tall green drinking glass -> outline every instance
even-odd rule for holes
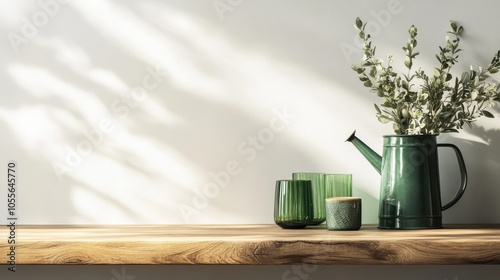
[[[352,197],[352,174],[325,174],[325,178],[326,198],[337,197]]]
[[[313,218],[309,225],[318,225],[326,221],[325,202],[326,195],[325,190],[324,178],[325,174],[323,173],[293,173],[292,175],[294,180],[310,180],[311,182],[312,193],[313,203]]]
[[[301,229],[306,227],[312,219],[313,208],[312,199],[311,181],[301,180],[277,180],[275,190],[274,215],[274,220],[277,225],[285,229]]]

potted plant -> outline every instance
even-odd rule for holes
[[[436,56],[439,63],[430,74],[420,69],[413,70],[413,61],[420,53],[416,51],[417,41],[417,28],[413,25],[408,29],[409,39],[403,49],[406,55],[404,63],[408,73],[398,73],[394,72],[392,55],[388,56],[387,63],[375,57],[376,48],[372,45],[371,36],[365,32],[365,25],[360,18],[356,18],[355,25],[363,42],[363,48],[364,54],[360,64],[352,64],[352,69],[357,72],[359,78],[369,90],[382,98],[382,102],[375,107],[378,120],[383,123],[392,122],[395,134],[416,135],[439,134],[445,132],[457,132],[465,124],[470,125],[483,116],[492,118],[493,114],[487,110],[500,100],[500,85],[488,79],[491,74],[497,73],[500,69],[500,50],[495,54],[491,62],[486,68],[480,67],[463,72],[459,77],[454,77],[451,70],[458,60],[458,54],[462,51],[459,47],[460,39],[459,35],[463,32],[464,28],[451,21],[450,37],[446,37],[445,45],[439,47],[439,52]]]
[[[458,61],[460,36],[464,28],[451,21],[450,37],[446,37],[445,45],[439,47],[439,52],[436,56],[439,63],[430,74],[420,69],[413,70],[413,61],[420,54],[416,51],[417,41],[417,28],[413,25],[408,29],[409,39],[404,49],[406,56],[404,63],[408,73],[397,73],[392,66],[393,60],[390,55],[386,63],[375,57],[375,48],[372,44],[371,37],[365,30],[366,25],[357,17],[355,25],[363,42],[364,54],[360,64],[351,66],[363,84],[383,100],[379,105],[375,104],[378,120],[383,123],[392,122],[396,135],[384,135],[384,144],[382,156],[376,153],[353,134],[348,139],[366,158],[381,175],[379,205],[379,229],[425,229],[442,227],[442,211],[452,207],[462,196],[467,186],[467,174],[465,164],[460,150],[454,144],[437,144],[436,137],[439,133],[456,132],[465,124],[470,125],[480,117],[493,117],[492,113],[487,110],[500,100],[500,85],[489,80],[489,75],[500,71],[500,50],[495,54],[490,64],[485,68],[480,67],[463,72],[459,77],[454,77],[451,69]],[[454,198],[446,204],[441,205],[439,167],[438,155],[437,151],[441,146],[455,150],[460,170],[460,182],[459,189]]]

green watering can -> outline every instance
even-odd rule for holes
[[[378,228],[385,229],[421,229],[442,228],[442,211],[452,207],[462,196],[467,186],[467,174],[465,164],[460,150],[454,144],[437,144],[435,135],[398,135],[384,136],[383,156],[379,155],[355,136],[355,132],[346,140],[352,143],[381,175],[379,206],[379,223]],[[442,147],[450,148],[455,151],[458,161],[461,177],[460,187],[454,198],[448,203],[442,206],[441,202],[438,151]]]

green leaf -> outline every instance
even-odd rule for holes
[[[384,115],[379,115],[381,116],[378,116],[379,123],[380,122],[384,124],[388,123],[388,122],[392,121],[392,119]]]
[[[433,69],[434,73],[434,76],[439,77],[441,76],[441,70],[440,70],[436,68]]]
[[[406,67],[410,69],[412,66],[412,62],[410,57],[406,57],[405,61],[404,63]]]
[[[409,90],[409,86],[407,81],[403,80],[402,83],[402,88],[408,91]]]
[[[442,62],[440,57],[437,55],[435,55],[437,59],[440,63]]]
[[[369,81],[369,78],[365,75],[359,75],[358,77],[360,81],[364,82]]]
[[[401,110],[401,113],[404,118],[408,118],[409,116],[408,110],[404,108]]]
[[[484,110],[482,112],[485,117],[490,118],[494,118],[494,115],[488,111]]]
[[[457,26],[455,21],[451,20],[450,19],[450,24],[453,31],[456,31],[457,30]]]
[[[381,114],[381,111],[379,107],[375,104],[374,105],[374,106],[378,114]]]
[[[471,100],[476,100],[476,99],[478,96],[478,91],[473,90],[470,94],[471,96]]]
[[[413,25],[411,25],[408,31],[410,35],[412,38],[416,36],[417,34],[417,28]]]
[[[461,81],[465,84],[467,84],[470,80],[470,76],[469,72],[464,72],[463,74],[462,72]]]
[[[361,29],[363,24],[360,18],[358,16],[355,21],[355,25],[357,29]]]
[[[352,70],[356,71],[358,75],[359,74],[362,74],[365,70],[365,68],[361,67],[358,65],[352,64],[354,65],[351,65]]]

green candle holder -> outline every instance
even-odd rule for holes
[[[325,180],[326,198],[337,197],[352,197],[352,174],[325,174]]]
[[[278,180],[276,183],[275,192],[274,215],[274,220],[277,225],[285,229],[301,229],[309,225],[312,219],[313,207],[311,181],[303,180]]]
[[[325,190],[325,173],[310,173],[293,173],[292,176],[294,180],[310,180],[311,182],[312,193],[313,205],[313,218],[309,225],[317,225],[321,224],[326,221],[325,202],[326,195]]]

